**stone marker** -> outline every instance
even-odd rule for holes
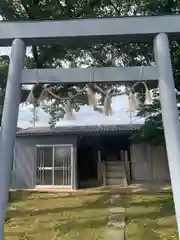
[[[112,220],[108,222],[108,226],[109,228],[122,229],[124,232],[125,225],[125,221],[116,221]]]
[[[124,240],[124,230],[115,230],[109,229],[106,234],[106,240]]]
[[[110,214],[111,213],[115,213],[120,214],[121,213],[125,214],[125,208],[123,207],[121,207],[117,206],[119,207],[113,207],[109,209]]]
[[[110,216],[109,217],[108,227],[119,228],[125,228],[125,215],[123,214],[114,214]]]
[[[112,195],[111,198],[116,199],[120,199],[121,197],[121,195],[119,194],[117,195]]]

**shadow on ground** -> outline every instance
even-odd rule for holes
[[[22,210],[11,209],[9,210],[8,217],[9,219],[15,217],[34,216],[43,215],[48,213],[49,214],[59,213],[69,211],[87,210],[103,209],[103,208],[108,207],[108,203],[105,203],[108,197],[105,193],[105,195],[96,194],[97,196],[101,196],[95,201],[84,201],[82,205],[76,206],[76,209],[73,205],[71,206],[62,206],[53,208],[37,209],[38,210],[34,209],[32,212],[32,209],[28,210],[29,209],[20,209]],[[21,200],[22,201],[28,201],[28,197],[31,195],[23,195],[19,198],[15,198],[15,201]],[[51,196],[48,200],[48,198],[46,194],[46,199],[44,198],[40,198],[41,201],[42,199],[45,201],[52,200]],[[56,200],[63,200],[61,199],[65,197],[57,197]],[[38,194],[37,196],[37,200],[39,201]],[[83,195],[78,196],[79,198],[83,196]],[[68,197],[73,197],[72,195]],[[32,193],[31,197],[33,195]],[[36,199],[35,197],[34,201]],[[84,195],[87,196],[89,195]]]
[[[8,216],[8,220],[6,224],[6,239],[40,239],[37,237],[43,237],[35,234],[43,234],[47,233],[47,239],[45,235],[44,240],[53,238],[49,235],[52,231],[58,234],[59,237],[63,236],[63,240],[66,233],[74,234],[72,239],[77,239],[76,234],[84,235],[88,234],[92,234],[97,231],[104,230],[108,222],[108,210],[109,204],[107,201],[112,193],[102,192],[104,193],[92,193],[94,194],[86,193],[85,194],[73,193],[69,195],[60,193],[55,194],[23,193],[19,196],[16,192],[13,196],[14,200],[9,205]],[[88,239],[97,239],[89,237]]]
[[[177,239],[177,230],[175,216],[174,205],[172,195],[165,193],[167,194],[142,195],[144,194],[138,195],[133,195],[128,197],[126,202],[127,210],[127,225],[128,240],[155,240],[164,240]]]

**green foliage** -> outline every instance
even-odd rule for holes
[[[3,109],[4,97],[5,95],[6,81],[7,74],[9,61],[9,57],[7,56],[0,56],[0,124],[1,122],[1,118]]]
[[[159,93],[157,89],[153,89],[153,97],[155,98],[151,107],[147,107],[139,111],[138,115],[146,118],[145,125],[141,130],[140,134],[137,135],[133,137],[134,142],[135,141],[146,141],[150,142],[154,144],[163,144],[165,140],[164,139],[164,132],[162,118],[160,102],[159,97]],[[180,43],[177,41],[171,43],[171,47],[172,63],[176,90],[179,91],[180,89],[180,72],[179,68],[180,60],[180,53],[179,49]],[[179,93],[176,95],[177,101],[178,104],[180,101],[180,95]],[[178,106],[178,110],[179,112],[179,108]]]
[[[1,55],[3,56],[0,56],[0,126],[1,124],[1,120],[3,108],[5,93],[7,77],[8,70],[9,64],[9,56],[5,55]],[[26,99],[29,93],[29,89],[28,91],[25,87],[22,87],[21,102],[24,102]],[[27,61],[28,57],[26,60]]]
[[[36,0],[3,0],[0,4],[0,13],[4,20],[27,20],[62,19],[69,19],[98,17],[144,15],[170,14],[179,12],[180,8],[180,1],[176,0],[172,1],[151,0],[147,1],[137,0],[124,0],[120,1],[114,0],[93,0],[89,1],[79,0],[46,0],[42,1]],[[138,43],[131,43],[125,44],[121,42],[109,42],[105,44],[97,44],[91,45],[82,43],[73,44],[69,47],[48,45],[32,46],[32,53],[33,57],[26,57],[25,66],[29,68],[47,68],[78,67],[87,66],[85,67],[118,66],[148,65],[153,62],[153,54],[152,44]],[[146,123],[141,132],[139,139],[146,141],[157,142],[159,143],[164,141],[163,128],[160,105],[157,97],[152,107],[146,107],[137,114],[146,118]],[[180,90],[180,72],[179,68],[180,60],[179,41],[171,42],[172,56],[172,61],[175,78],[176,89]],[[0,115],[2,110],[9,58],[3,55],[0,59]],[[72,86],[74,85],[65,84],[59,85],[53,88],[55,93],[62,97],[73,95],[80,91],[85,85]],[[51,126],[64,115],[64,111],[61,105],[54,101],[51,105],[43,108],[51,115]],[[83,104],[87,102],[86,92],[82,92],[77,99],[77,104]],[[28,90],[23,88],[21,101],[25,101],[28,94]],[[154,88],[153,84],[149,83],[149,88]],[[137,92],[141,92],[141,88],[137,88]],[[118,93],[117,84],[115,88]],[[103,88],[107,88],[107,86],[100,86]],[[156,90],[154,95],[158,95]]]
[[[145,142],[150,143],[153,145],[157,145],[164,144],[164,135],[163,128],[158,128],[155,121],[153,119],[151,122],[149,119],[141,129],[140,133],[134,134],[131,138],[131,140],[135,143]]]

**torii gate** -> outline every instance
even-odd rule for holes
[[[175,206],[176,216],[180,240],[180,129],[174,84],[169,47],[168,37],[175,40],[180,39],[180,15],[172,15],[170,16],[125,17],[118,18],[81,19],[75,20],[51,21],[13,22],[0,22],[0,46],[10,46],[12,43],[12,48],[7,83],[1,127],[0,144],[0,236],[0,240],[4,240],[4,221],[7,204],[11,170],[14,152],[19,104],[20,104],[21,84],[45,83],[66,83],[70,80],[74,83],[87,82],[89,77],[89,69],[53,69],[27,70],[23,69],[26,47],[30,45],[49,44],[57,43],[62,45],[66,45],[76,42],[84,41],[90,43],[104,42],[108,40],[123,41],[145,41],[154,40],[154,51],[156,66],[144,67],[142,81],[155,80],[159,80],[160,97],[166,144],[172,186]],[[140,69],[139,67],[126,68],[100,68],[94,69],[94,82],[124,82],[138,80]]]

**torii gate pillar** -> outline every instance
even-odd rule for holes
[[[8,195],[10,182],[10,176],[11,174],[14,155],[14,147],[16,135],[17,127],[17,123],[19,107],[21,95],[21,83],[20,85],[21,77],[21,72],[24,67],[24,61],[25,57],[26,49],[25,45],[23,41],[19,39],[15,39],[12,44],[12,48],[11,52],[9,69],[8,74],[6,90],[3,110],[1,126],[0,143],[0,203],[0,240],[4,240],[4,221],[6,213],[8,199]]]
[[[162,116],[164,128],[165,137],[169,166],[171,181],[173,193],[175,209],[179,235],[180,240],[180,131],[179,116],[177,108],[177,103],[176,99],[175,88],[172,69],[171,59],[169,45],[168,37],[165,33],[160,33],[155,37],[154,42],[154,51],[156,64],[159,77],[160,101],[161,102]]]
[[[174,199],[179,236],[180,240],[180,129],[179,118],[177,108],[176,97],[174,89],[174,82],[172,70],[168,38],[166,34],[162,33],[156,36],[154,40],[154,50],[159,80],[160,93],[160,97],[165,136],[169,166]],[[24,65],[25,51],[25,45],[23,41],[19,39],[15,39],[13,42],[6,90],[4,106],[2,118],[0,141],[0,191],[0,240],[4,240],[4,220],[8,196],[9,185],[14,153],[14,144],[15,142],[19,103],[20,103],[21,88],[20,84],[21,78],[21,73]],[[154,33],[160,32],[155,29]],[[157,25],[152,24],[153,27]],[[57,34],[55,31],[55,37]]]

